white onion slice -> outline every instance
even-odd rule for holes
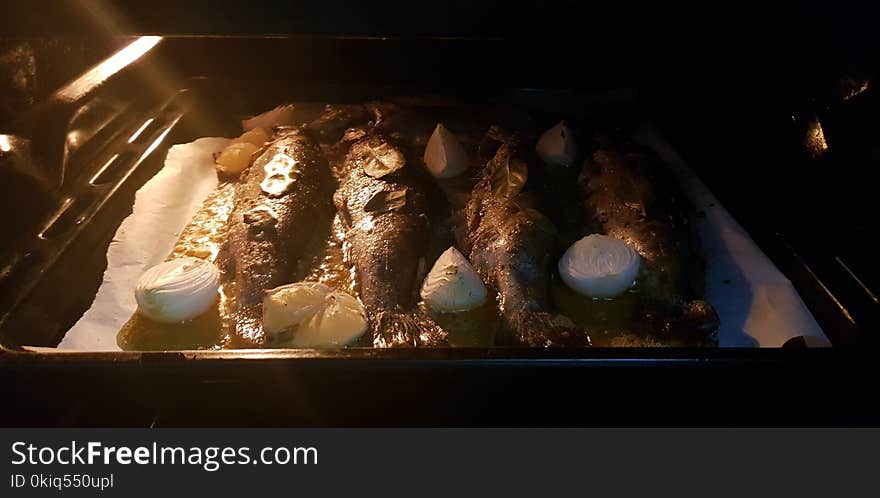
[[[467,154],[460,142],[441,122],[435,128],[425,148],[424,155],[424,161],[429,171],[433,177],[442,179],[454,177],[464,172],[468,167],[468,159]]]
[[[578,148],[573,134],[564,121],[560,121],[558,124],[544,132],[539,139],[536,145],[536,152],[546,164],[556,166],[569,166],[573,165],[577,157]]]
[[[476,271],[464,256],[455,247],[451,247],[437,259],[423,283],[420,294],[425,303],[430,309],[440,312],[453,312],[470,310],[479,306],[485,302],[487,295],[486,288]]]
[[[617,296],[631,288],[637,276],[640,265],[640,257],[636,251],[623,241],[604,235],[594,234],[583,238],[573,244],[559,260],[558,267],[561,278],[566,285],[581,295],[599,298],[608,298]]]
[[[184,257],[162,263],[147,270],[140,278],[134,291],[139,313],[155,321],[167,323],[181,322],[191,320],[208,310],[218,297],[220,273],[213,263],[198,258]]]

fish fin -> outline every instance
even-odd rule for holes
[[[717,344],[717,330],[720,324],[720,319],[715,309],[707,301],[697,299],[686,303],[680,315],[669,323],[668,334],[673,341],[686,345],[712,346]]]
[[[687,306],[682,317],[682,321],[689,323],[694,329],[705,332],[711,332],[717,330],[720,324],[719,316],[713,306],[704,300],[693,300],[687,304]]]
[[[516,342],[532,347],[585,347],[591,345],[591,340],[587,332],[578,327],[567,317],[546,312],[523,309],[514,312],[507,320],[509,327],[514,334]]]
[[[228,338],[226,346],[232,349],[248,349],[261,348],[265,346],[267,338],[262,328],[262,323],[261,318],[257,313],[257,306],[248,306],[228,317],[224,321],[223,328]]]
[[[447,344],[447,334],[429,317],[420,311],[386,310],[380,310],[370,314],[370,324],[373,340],[373,346],[378,348],[399,347],[432,347],[443,346]]]

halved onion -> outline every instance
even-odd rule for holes
[[[617,296],[631,288],[637,276],[640,265],[640,255],[625,242],[605,235],[594,234],[583,238],[573,244],[559,260],[558,267],[561,278],[568,287],[581,295],[599,298],[608,298]]]
[[[560,121],[558,124],[544,132],[539,139],[536,145],[536,152],[546,164],[556,166],[569,166],[573,165],[577,157],[578,148],[573,134],[564,121]]]
[[[202,259],[186,257],[164,262],[149,269],[141,276],[134,291],[139,313],[157,322],[172,323],[191,320],[208,310],[218,297],[220,273],[215,264]]]
[[[299,282],[278,287],[267,291],[263,300],[263,328],[268,337],[274,338],[288,331],[292,333],[291,347],[337,347],[349,344],[365,333],[368,324],[365,311],[361,303],[354,297],[346,293],[317,282]]]
[[[423,159],[429,171],[433,177],[442,179],[456,176],[464,172],[468,167],[468,159],[467,154],[458,139],[441,122],[435,128],[425,148]]]
[[[466,258],[454,247],[450,247],[437,260],[423,282],[420,294],[424,302],[430,309],[440,312],[454,312],[470,310],[479,306],[485,302],[487,295],[486,288],[476,271]]]

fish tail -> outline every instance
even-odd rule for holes
[[[578,327],[567,317],[542,311],[537,311],[526,309],[521,309],[512,313],[508,319],[508,327],[513,333],[516,342],[532,347],[585,347],[591,345],[591,340],[587,332]]]
[[[720,319],[715,309],[706,301],[697,299],[684,304],[680,314],[669,323],[668,333],[671,340],[687,345],[693,345],[710,346],[717,345],[717,330],[720,324]]]
[[[370,323],[374,347],[382,348],[395,347],[434,347],[447,345],[447,335],[430,317],[418,310],[413,311],[393,310],[380,310],[370,314]]]
[[[681,320],[692,325],[694,329],[704,332],[711,332],[716,330],[720,323],[719,317],[713,306],[706,301],[697,299],[688,303]]]

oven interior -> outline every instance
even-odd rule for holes
[[[40,16],[39,1],[10,6],[10,17],[19,20],[0,41],[2,168],[0,272],[0,370],[7,375],[1,389],[4,399],[29,400],[29,409],[3,410],[0,419],[20,424],[230,425],[245,421],[279,425],[440,425],[466,423],[479,425],[652,424],[753,423],[774,424],[861,423],[872,420],[870,400],[861,394],[857,380],[873,376],[870,347],[876,340],[880,279],[870,243],[873,225],[880,97],[875,82],[878,45],[861,10],[851,6],[805,10],[729,8],[723,14],[693,11],[693,6],[548,2],[543,9],[525,9],[496,3],[436,5],[415,9],[394,1],[368,7],[345,1],[338,10],[254,0],[246,7],[230,2],[155,2],[126,6],[105,2],[103,11],[53,5],[55,16]],[[598,114],[606,103],[636,102],[632,109],[650,119],[791,282],[835,346],[832,351],[615,350],[585,351],[459,350],[313,353],[301,351],[60,354],[20,349],[21,344],[52,347],[98,288],[106,247],[131,205],[135,190],[159,169],[168,146],[202,136],[235,134],[239,117],[291,100],[354,100],[388,94],[423,91],[551,105],[576,100]],[[56,94],[142,34],[163,38],[131,61],[83,83],[84,93]],[[75,391],[75,400],[57,409]]]
[[[877,310],[877,276],[866,241],[871,211],[862,207],[876,187],[870,182],[873,147],[867,139],[876,92],[864,76],[842,75],[820,100],[808,88],[783,79],[806,77],[804,68],[779,70],[771,88],[761,89],[744,76],[717,75],[718,66],[689,67],[683,59],[645,52],[638,58],[623,58],[616,50],[582,59],[580,44],[515,39],[301,36],[151,36],[119,38],[98,48],[86,41],[23,39],[9,41],[7,52],[43,67],[63,58],[93,60],[99,73],[111,60],[95,55],[115,44],[128,59],[97,76],[68,61],[67,75],[35,79],[43,88],[23,88],[24,104],[10,93],[6,109],[22,108],[21,112],[7,112],[12,133],[6,133],[4,209],[21,215],[5,217],[0,303],[4,316],[2,334],[4,345],[54,346],[89,303],[101,279],[104,251],[121,219],[129,213],[135,191],[160,168],[167,148],[201,136],[235,136],[240,118],[288,101],[352,102],[410,93],[433,93],[586,115],[613,124],[641,116],[655,123],[794,285],[835,346],[869,341]]]

